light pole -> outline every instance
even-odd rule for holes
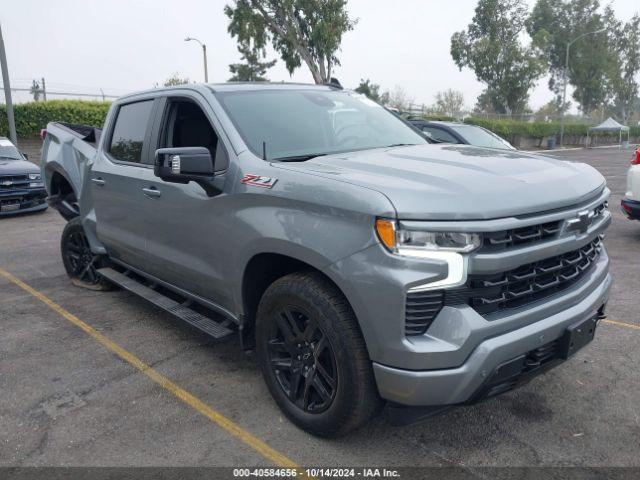
[[[563,74],[563,96],[561,117],[560,134],[560,148],[563,147],[566,104],[567,82],[567,76],[569,65],[569,57],[570,49],[571,45],[580,39],[588,35],[600,33],[606,30],[606,28],[602,28],[595,31],[583,33],[571,41],[567,43],[566,49],[565,66]]]
[[[191,37],[187,37],[183,40],[187,41],[195,41],[201,45],[203,51],[204,71],[205,83],[208,83],[208,75],[207,58],[206,45],[196,38]]]
[[[7,118],[9,130],[9,138],[17,147],[17,138],[13,108],[7,62],[1,28],[0,29],[0,64],[4,88],[5,98],[7,113]]]

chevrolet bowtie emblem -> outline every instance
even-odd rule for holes
[[[585,210],[578,212],[577,218],[574,218],[567,220],[567,231],[572,231],[580,233],[586,233],[588,229],[592,222],[594,215],[594,211]]]

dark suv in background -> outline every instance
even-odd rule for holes
[[[4,137],[0,137],[0,216],[25,212],[43,211],[47,208],[46,198],[47,194],[41,175],[39,167],[28,161],[26,155],[22,154],[11,141]]]

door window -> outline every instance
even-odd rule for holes
[[[119,107],[109,147],[109,152],[111,156],[120,161],[135,163],[140,163],[142,158],[143,144],[153,104],[153,100],[149,100],[123,105]]]
[[[197,147],[206,147],[214,160],[214,168],[216,172],[228,169],[228,157],[222,144],[215,132],[209,120],[199,105],[191,101],[185,100],[170,100],[164,131],[161,135],[160,148]]]

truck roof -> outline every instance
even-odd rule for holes
[[[207,85],[211,90],[220,92],[237,91],[264,90],[291,90],[303,88],[306,89],[331,90],[336,90],[336,86],[299,83],[271,82],[231,82],[227,83],[207,84]]]
[[[207,89],[213,92],[251,91],[266,90],[284,90],[307,89],[315,89],[324,91],[341,90],[337,87],[332,85],[322,85],[302,83],[274,82],[230,82],[226,83],[195,83],[151,89],[133,92],[119,97],[119,99],[124,99],[142,94],[155,93],[160,93],[164,91],[180,89],[191,90],[196,90]]]

